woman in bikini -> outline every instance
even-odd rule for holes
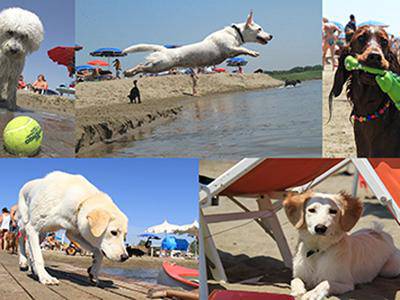
[[[37,79],[32,85],[34,89],[34,91],[39,93],[40,94],[44,94],[42,93],[48,89],[48,84],[46,80],[44,75],[42,74],[40,74],[37,78]]]
[[[323,56],[322,58],[323,62],[323,66],[325,66],[326,62],[326,55],[329,48],[331,54],[332,60],[332,66],[334,71],[336,65],[335,56],[335,48],[336,44],[337,36],[340,35],[340,30],[335,24],[329,23],[329,22],[327,18],[323,18],[323,25],[322,29],[323,33],[323,46],[322,44],[323,52]]]

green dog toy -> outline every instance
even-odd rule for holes
[[[378,84],[382,91],[388,94],[391,99],[394,103],[397,109],[400,110],[400,76],[390,71],[365,66],[358,62],[358,60],[352,56],[348,55],[345,59],[345,67],[348,71],[361,70],[366,72],[372,74],[376,75],[375,78]]]

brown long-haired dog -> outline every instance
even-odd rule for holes
[[[351,115],[356,117],[354,121],[354,130],[357,153],[357,157],[396,157],[400,156],[400,113],[390,99],[388,95],[381,90],[375,80],[375,75],[370,74],[362,71],[347,71],[344,64],[345,58],[349,55],[355,56],[362,65],[388,70],[400,74],[400,66],[396,56],[391,50],[388,35],[384,29],[380,27],[368,26],[362,26],[356,30],[349,45],[342,50],[339,60],[339,65],[335,75],[334,85],[330,93],[329,102],[329,108],[331,113],[333,97],[337,97],[341,94],[344,84],[348,81],[347,90],[347,97],[353,105],[353,109]],[[370,116],[375,114],[380,116],[364,122],[359,122],[357,118]],[[381,113],[383,108],[384,114],[379,114]]]
[[[13,232],[9,231],[7,231],[4,236],[5,246],[5,250],[9,252],[11,254],[17,254],[18,252],[18,245],[17,234]]]
[[[299,240],[293,260],[293,279],[291,283],[291,292],[293,296],[300,296],[302,300],[321,300],[332,294],[341,294],[353,290],[356,284],[370,282],[377,276],[395,277],[400,274],[400,251],[396,248],[390,235],[383,231],[379,225],[372,229],[363,229],[351,234],[346,233],[353,228],[361,216],[363,208],[361,201],[345,193],[328,194],[309,191],[302,194],[290,194],[283,202],[288,219],[299,232]]]

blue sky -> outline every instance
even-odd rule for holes
[[[264,30],[272,34],[274,38],[271,43],[265,46],[257,44],[246,44],[246,47],[260,52],[261,56],[257,58],[249,58],[249,63],[245,70],[250,71],[260,67],[267,70],[276,69],[286,69],[299,65],[307,65],[320,64],[321,58],[321,0],[304,1],[282,0],[252,0],[246,1],[240,0],[204,0],[198,1],[176,0],[167,1],[163,0],[136,1],[126,0],[116,0],[112,1],[100,0],[78,0],[76,4],[77,12],[76,19],[77,43],[86,48],[77,54],[77,64],[83,64],[92,59],[88,53],[100,47],[113,47],[124,48],[137,43],[176,44],[187,44],[201,40],[209,34],[233,23],[244,22],[250,10],[253,9],[255,22],[262,26]],[[124,69],[143,61],[146,53],[140,53],[129,55],[121,59]]]
[[[88,159],[2,159],[0,163],[1,172],[0,177],[1,186],[0,191],[0,207],[9,207],[17,202],[19,189],[29,180],[42,177],[51,171],[58,170],[83,175],[97,187],[111,196],[117,205],[129,218],[129,224],[128,241],[136,241],[138,234],[148,227],[162,223],[166,218],[171,223],[181,225],[191,223],[198,218],[198,173],[197,160],[193,159]]]
[[[323,15],[331,20],[337,21],[345,25],[348,21],[350,14],[354,14],[358,23],[370,20],[374,20],[383,22],[390,26],[388,27],[388,31],[396,36],[400,36],[400,20],[398,8],[399,0],[381,0],[377,2],[376,0],[333,0],[324,0],[323,7]]]
[[[74,17],[75,11],[75,0],[69,0],[56,1],[52,0],[0,0],[0,10],[10,7],[20,7],[31,11],[37,14],[40,18],[44,26],[45,32],[44,40],[39,50],[28,57],[23,74],[27,82],[32,83],[36,80],[37,75],[43,73],[49,83],[50,88],[54,88],[63,83],[68,84],[71,80],[68,76],[66,67],[58,65],[48,58],[47,51],[56,46],[75,46],[75,21]]]

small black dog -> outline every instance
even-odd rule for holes
[[[133,248],[132,246],[128,246],[127,248],[126,246],[126,249],[128,253],[129,257],[135,256],[137,257],[141,257],[145,255],[145,252],[137,248]]]
[[[134,86],[131,90],[129,95],[128,96],[129,100],[130,98],[130,103],[141,103],[140,92],[137,86],[137,80],[134,80]]]
[[[290,86],[291,86],[295,87],[296,85],[301,83],[301,81],[299,80],[285,80],[285,87]]]

